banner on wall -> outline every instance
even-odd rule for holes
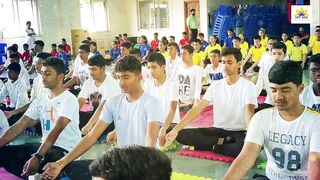
[[[311,6],[309,5],[292,5],[291,8],[291,23],[294,24],[310,24],[311,22],[311,17],[312,13],[311,10]]]

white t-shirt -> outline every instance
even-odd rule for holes
[[[21,70],[19,75],[18,77],[24,81],[28,89],[32,88],[31,87],[30,82],[30,77],[27,69],[23,66],[21,66]]]
[[[25,82],[18,78],[18,80],[13,83],[11,82],[13,81],[9,80],[5,83],[0,92],[0,100],[3,101],[5,100],[7,96],[9,96],[11,100],[10,108],[15,108],[17,109],[29,103],[29,100],[27,92],[27,88]]]
[[[219,63],[218,67],[215,69],[214,70],[212,64],[208,64],[205,68],[203,72],[203,75],[201,75],[205,78],[209,78],[213,81],[214,80],[219,80],[225,77],[224,68],[224,64]]]
[[[306,106],[316,110],[316,111],[320,112],[320,96],[316,96],[314,93],[313,88],[313,83],[310,83],[306,88],[305,87],[303,92],[300,96],[300,100],[301,104],[305,105]]]
[[[152,122],[156,122],[163,123],[164,119],[163,113],[159,100],[155,98],[146,92],[144,92],[142,96],[137,100],[133,102],[128,101],[125,94],[121,94],[112,98],[108,100],[104,106],[101,114],[99,118],[110,125],[114,121],[117,137],[117,142],[120,147],[133,144],[145,146],[145,141],[148,123]]]
[[[304,112],[296,119],[290,122],[283,119],[276,108],[270,108],[261,111],[254,115],[250,123],[245,141],[254,143],[264,147],[268,159],[266,169],[267,178],[275,180],[290,179],[303,179],[307,180],[307,168],[309,152],[320,152],[320,114],[317,112],[308,108],[305,108]]]
[[[59,117],[63,116],[64,117],[69,119],[70,121],[66,127],[62,131],[55,142],[54,145],[62,148],[68,151],[72,150],[80,141],[81,137],[81,133],[79,129],[79,105],[77,99],[73,94],[68,91],[65,91],[53,99],[48,98],[49,93],[42,94],[33,101],[28,109],[24,115],[29,117],[35,120],[39,120],[41,124],[42,130],[42,142],[44,142],[48,135],[55,125]]]
[[[89,100],[89,101],[92,105],[93,104],[99,105],[102,99],[104,100],[108,100],[108,99],[117,95],[121,93],[121,90],[118,84],[114,78],[106,76],[105,80],[104,81],[101,85],[100,87],[97,87],[92,78],[90,78],[84,82],[83,86],[78,96],[78,98],[90,99]]]
[[[9,128],[8,120],[7,119],[4,114],[2,110],[0,110],[0,136],[2,136]]]
[[[141,81],[141,85],[145,84],[143,83],[150,80],[152,80],[152,78],[150,70],[145,66],[141,66],[141,72],[143,79],[143,81]]]
[[[175,80],[178,79],[177,74],[178,67],[182,66],[182,62],[183,64],[181,57],[180,57],[177,55],[175,59],[171,62],[170,61],[170,56],[166,58],[166,73],[167,77],[171,80]]]
[[[178,83],[175,81],[174,81],[167,79],[162,85],[158,87],[156,86],[154,81],[148,81],[144,83],[144,90],[154,97],[158,99],[159,99],[162,108],[164,112],[165,117],[165,119],[168,114],[170,110],[171,102],[174,101],[178,102],[179,98],[178,91]],[[172,123],[179,123],[180,121],[179,115],[179,111],[178,104],[176,110]]]
[[[75,59],[74,63],[74,67],[75,67],[80,64],[82,63],[82,61],[79,54],[78,54]],[[91,52],[90,51],[88,58],[89,60],[92,56],[96,55],[94,54]]]
[[[238,81],[234,84],[230,85],[229,86],[225,78],[217,81],[213,81],[213,82],[209,87],[206,92],[202,98],[212,103],[214,107],[214,127],[221,128],[227,130],[237,131],[242,130],[247,130],[246,119],[246,106],[251,104],[257,106],[257,97],[254,91],[254,85],[252,82],[240,77]]]
[[[49,92],[49,89],[45,88],[42,81],[42,77],[41,74],[37,73],[37,77],[35,78],[34,78],[32,87],[31,92],[31,96],[30,101],[32,101],[36,99],[40,94],[47,93]]]
[[[179,84],[179,98],[180,102],[186,104],[190,104],[194,103],[194,100],[200,100],[200,97],[202,85],[202,70],[200,66],[194,65],[190,68],[186,69],[181,65],[178,69],[177,75]]]
[[[80,63],[75,65],[72,76],[74,77],[74,76],[79,78],[80,87],[82,87],[84,83],[88,78],[89,80],[90,74],[89,66],[88,64],[84,64],[83,62]]]

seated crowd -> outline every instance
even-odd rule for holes
[[[149,45],[146,35],[139,36],[136,43],[129,41],[126,33],[115,38],[106,57],[102,56],[97,49],[97,42],[86,39],[81,42],[74,63],[71,59],[71,48],[63,37],[59,45],[51,44],[52,52],[43,52],[45,44],[42,40],[36,40],[30,53],[28,44],[23,45],[23,54],[19,53],[17,43],[8,48],[8,58],[0,69],[1,74],[9,74],[0,83],[0,166],[13,175],[23,178],[39,173],[43,179],[54,179],[64,176],[74,179],[91,179],[91,177],[106,179],[170,179],[172,171],[170,159],[157,148],[170,146],[175,140],[195,150],[212,151],[216,153],[236,158],[223,179],[242,179],[253,166],[261,151],[265,151],[267,158],[266,176],[258,179],[319,179],[320,175],[320,99],[320,26],[316,26],[315,35],[310,37],[308,46],[301,43],[301,34],[292,34],[292,42],[286,33],[282,33],[282,42],[273,36],[267,36],[263,27],[252,39],[253,44],[251,48],[242,33],[236,38],[232,29],[228,29],[228,36],[222,45],[216,35],[210,35],[209,42],[205,41],[204,33],[199,33],[199,38],[191,42],[186,32],[182,32],[182,39],[176,44],[174,36],[158,38],[158,33],[154,33],[154,37]],[[100,139],[110,144],[116,141],[118,147],[107,151],[95,160],[78,160]],[[214,127],[196,128],[187,128],[209,104],[213,107]],[[41,142],[27,142],[17,145],[10,144],[27,130],[42,136]],[[310,83],[306,88],[302,83],[303,70],[308,67]],[[258,103],[258,96],[266,96],[265,103]],[[180,119],[180,112],[186,112],[185,116]]]

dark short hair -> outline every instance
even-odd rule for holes
[[[276,42],[272,47],[272,49],[282,49],[284,53],[285,55],[287,51],[287,48],[285,44],[281,42]]]
[[[234,29],[230,28],[229,27],[228,31],[233,32],[234,32]]]
[[[18,50],[19,49],[15,46],[9,46],[7,49],[7,51],[12,51],[16,53]]]
[[[182,32],[182,34],[187,35],[187,33],[186,32]]]
[[[91,57],[90,56],[88,63],[89,66],[97,66],[101,68],[104,68],[106,66],[106,62],[105,58],[101,55],[95,55]]]
[[[277,37],[273,36],[269,36],[268,38],[268,42],[269,40],[273,40],[278,41]]]
[[[155,31],[154,35],[158,35],[157,31],[156,33]]]
[[[80,43],[87,45],[88,46],[90,46],[90,41],[88,40],[84,40]]]
[[[199,33],[199,36],[204,36],[204,33]]]
[[[99,177],[110,180],[117,180],[121,179],[134,180],[170,180],[171,174],[172,172],[171,161],[166,154],[154,148],[139,146],[135,145],[131,145],[123,148],[114,148],[103,153],[99,158],[92,162],[89,168],[92,177]],[[136,160],[139,159],[139,161]]]
[[[239,62],[242,60],[242,55],[240,50],[235,48],[224,48],[221,53],[222,58],[223,56],[234,55],[234,56],[238,63]]]
[[[166,46],[168,45],[168,41],[166,39],[164,40],[159,41],[165,46]]]
[[[296,36],[300,38],[302,37],[301,34],[297,33],[295,33],[295,35],[294,33],[292,37],[295,37]]]
[[[18,54],[16,53],[12,53],[14,54],[10,54],[9,57],[10,59],[14,59],[18,61],[20,60],[20,58]]]
[[[260,40],[261,42],[261,37],[258,35],[257,35],[253,37],[253,40]]]
[[[52,56],[50,53],[45,52],[41,52],[37,54],[36,57],[41,58],[43,60],[44,60]]]
[[[190,12],[195,11],[197,11],[195,9],[191,9]]]
[[[209,54],[213,53],[218,54],[220,56],[221,55],[220,52],[221,54],[220,50],[216,49],[213,50],[209,52],[211,53]]]
[[[168,45],[168,48],[170,46],[174,46],[178,51],[179,49],[179,45],[178,44],[174,42],[170,42]]]
[[[278,85],[289,83],[291,82],[297,85],[303,84],[302,83],[302,79],[303,71],[300,65],[297,63],[293,61],[280,61],[276,63],[271,67],[271,68],[268,75],[269,79],[270,84],[271,83],[280,84]]]
[[[87,37],[87,40],[90,41],[92,40],[91,37]]]
[[[122,35],[127,37],[127,33],[122,33],[124,34]]]
[[[144,35],[143,35],[139,37],[145,40],[145,43],[148,43],[147,37]]]
[[[118,43],[118,41],[112,41],[113,43],[117,45]]]
[[[122,47],[129,49],[131,48],[131,43],[129,42],[124,42],[121,44],[121,48]]]
[[[137,74],[141,74],[141,64],[139,60],[134,56],[132,55],[128,55],[130,56],[125,56],[117,61],[116,65],[115,66],[115,72],[124,72],[128,71]]]
[[[21,67],[19,63],[10,63],[8,67],[6,68],[9,70],[11,70],[17,73],[19,73],[21,71]]]
[[[42,40],[38,40],[34,42],[34,44],[39,46],[43,48],[45,45],[45,44]]]
[[[189,44],[182,46],[181,50],[182,49],[187,50],[188,53],[191,54],[194,52],[194,48],[190,45]]]
[[[90,45],[97,46],[97,43],[95,41],[91,41],[90,44]]]
[[[26,42],[24,45],[23,43],[23,47],[25,47],[29,48],[29,46]]]
[[[320,54],[318,53],[316,54],[311,56],[310,61],[310,65],[312,63],[316,63],[320,65]]]
[[[240,42],[241,42],[241,38],[237,36],[238,37],[234,37],[234,39]]]
[[[45,59],[43,63],[43,66],[46,67],[50,66],[51,67],[56,71],[58,75],[63,74],[67,73],[66,72],[66,68],[67,69],[63,60],[60,59],[55,57],[49,57]]]
[[[199,43],[201,46],[201,40],[200,39],[196,39],[192,42],[197,43]]]
[[[90,52],[90,49],[88,45],[84,44],[82,45],[80,45],[79,49],[82,50],[83,50],[88,53]]]
[[[57,44],[53,43],[50,45],[53,47],[57,47]]]
[[[157,63],[159,66],[166,65],[166,61],[164,56],[160,53],[155,52],[151,52],[147,60],[149,62],[157,62]]]
[[[58,47],[60,49],[64,49],[62,50],[66,51],[66,46],[61,44],[59,44]]]
[[[168,37],[171,38],[175,40],[175,36],[171,35],[171,36]]]
[[[66,39],[64,38],[60,39],[65,42],[66,42]]]

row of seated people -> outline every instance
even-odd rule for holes
[[[24,162],[28,161],[23,171],[23,175],[34,174],[35,169],[39,170],[39,164],[38,160],[45,156],[45,160],[41,162],[42,166],[49,162],[57,162],[48,164],[45,169],[44,176],[55,177],[59,174],[60,170],[91,147],[104,131],[114,122],[116,130],[110,135],[112,140],[117,137],[119,147],[134,144],[156,147],[158,136],[160,145],[170,144],[176,137],[179,142],[189,145],[201,150],[212,150],[216,152],[236,157],[240,152],[244,143],[247,127],[257,105],[257,94],[253,83],[239,76],[239,71],[242,61],[242,55],[239,49],[233,48],[227,48],[222,51],[221,56],[225,78],[212,82],[200,102],[202,72],[193,64],[192,57],[194,50],[192,46],[186,45],[181,48],[181,59],[171,62],[158,53],[151,53],[148,59],[148,65],[150,77],[143,75],[141,64],[134,56],[125,56],[117,61],[114,71],[120,86],[110,76],[106,76],[104,57],[97,55],[88,59],[90,50],[86,44],[79,47],[80,64],[75,64],[72,79],[65,83],[65,65],[61,60],[53,58],[46,58],[41,69],[41,82],[48,92],[40,94],[29,106],[21,119],[8,130],[1,138],[1,147],[12,141],[19,133],[27,127],[35,124],[36,120],[40,119],[43,136],[42,144],[32,145],[6,146],[1,149],[3,156],[4,162],[22,162],[14,167],[5,167],[11,163],[3,163],[4,167],[15,174],[20,176]],[[285,59],[286,47],[283,43],[276,43],[270,49],[273,59],[265,67],[268,75],[269,85],[291,83],[290,78],[295,75],[302,79],[302,69],[297,68],[296,63],[289,61],[282,63],[276,63]],[[80,142],[79,119],[79,109],[84,103],[88,96],[80,100],[81,91],[85,91],[86,87],[93,88],[100,83],[110,85],[101,91],[102,101],[88,123],[87,135]],[[213,128],[199,129],[192,130],[183,128],[195,118],[210,102],[214,105],[215,124]],[[299,96],[293,96],[288,99],[284,99],[284,95],[273,101],[280,113],[286,110],[280,107],[290,105],[289,101],[300,104],[299,97],[303,88],[296,92]],[[73,85],[84,76],[85,72],[89,72],[80,87],[79,101],[64,89]],[[184,119],[179,121],[177,105],[183,104],[190,109]],[[31,149],[20,160],[5,155],[22,149]],[[8,66],[9,72],[15,72],[19,76],[19,65],[15,62]],[[270,72],[272,68],[285,73],[278,75],[274,80],[270,80]],[[272,87],[271,98],[276,98],[275,93],[287,93],[282,88]],[[220,52],[212,51],[212,61],[215,54],[220,58]],[[170,127],[173,121],[179,124],[174,128]],[[309,89],[307,95],[314,94],[313,88]],[[277,81],[283,76],[288,78],[283,81]],[[314,56],[315,65],[320,56]],[[301,81],[292,81],[300,87]],[[317,73],[315,66],[310,72]],[[29,159],[31,151],[36,153]],[[69,152],[67,156],[63,156],[65,152]],[[108,78],[111,83],[105,83]],[[280,68],[276,69],[275,62]],[[305,101],[312,99],[306,97]],[[61,157],[56,156],[60,152]],[[120,87],[123,93],[120,94]]]

